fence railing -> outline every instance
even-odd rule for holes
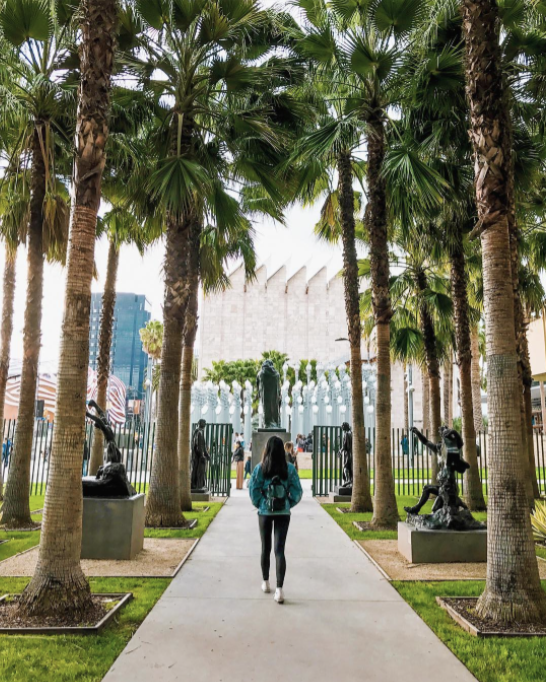
[[[155,424],[132,422],[125,425],[118,424],[113,427],[117,443],[131,483],[140,492],[145,492],[150,479],[155,451],[155,441],[156,429]],[[228,470],[231,464],[231,452],[232,424],[215,424],[206,426],[205,438],[211,455],[211,462],[207,470],[207,482],[214,495],[228,495],[230,482]],[[30,495],[40,495],[45,493],[49,474],[50,458],[54,427],[54,423],[41,420],[35,421],[31,455],[31,472]],[[5,420],[3,429],[1,465],[4,483],[9,476],[9,471],[15,438],[16,420]],[[87,423],[85,444],[82,454],[82,475],[87,475],[94,436],[94,426]]]
[[[391,448],[391,459],[396,495],[419,496],[424,485],[431,483],[432,455],[423,444],[402,429],[392,429]],[[335,486],[341,484],[343,463],[338,456],[342,441],[342,432],[340,427],[331,427],[315,426],[313,436],[313,454],[312,491],[314,496],[325,496],[334,491]],[[534,434],[535,468],[541,494],[546,494],[546,475],[545,446],[546,436],[536,430]],[[478,432],[476,441],[478,448],[478,464],[484,493],[488,495],[488,441],[487,432]],[[375,428],[366,428],[367,461],[371,487],[373,492],[375,468]],[[464,495],[464,476],[457,475],[460,490]]]

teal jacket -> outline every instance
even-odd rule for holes
[[[249,492],[250,498],[253,504],[258,510],[258,514],[263,515],[289,515],[291,508],[297,505],[301,500],[303,493],[298,474],[295,468],[292,464],[288,464],[288,478],[286,482],[288,492],[285,509],[277,512],[271,512],[267,509],[266,498],[266,492],[271,480],[270,478],[264,478],[262,471],[262,464],[258,464],[254,469],[249,484]]]

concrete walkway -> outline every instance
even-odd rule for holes
[[[279,605],[261,591],[258,522],[246,493],[232,495],[191,556],[104,679],[108,682],[321,682],[414,682],[439,676],[450,682],[476,682],[474,678],[403,600],[307,491],[300,505],[294,510],[287,545],[286,603]]]

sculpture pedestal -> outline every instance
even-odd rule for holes
[[[434,530],[418,529],[405,522],[398,522],[398,551],[411,563],[481,563],[487,561],[487,529],[469,531],[441,530]]]
[[[334,487],[334,491],[329,493],[329,497],[331,502],[335,503],[339,503],[343,502],[347,503],[351,503],[352,499],[352,486],[345,486],[339,485]]]
[[[89,498],[83,498],[82,544],[81,551],[81,559],[100,559],[131,560],[143,549],[145,512],[144,508],[145,494],[138,494],[128,498],[111,499]]]
[[[283,443],[291,441],[291,433],[286,431],[285,429],[258,429],[258,431],[253,431],[252,436],[252,454],[251,465],[253,470],[255,466],[261,462],[263,453],[268,440],[273,436],[277,436],[282,439]]]
[[[191,491],[192,502],[210,502],[212,497],[210,492],[208,491]]]

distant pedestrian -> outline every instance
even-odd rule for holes
[[[401,442],[402,451],[403,455],[408,455],[409,453],[409,443],[407,435],[404,432]]]
[[[248,456],[244,466],[244,480],[246,481],[247,476],[251,476],[251,458],[252,457]]]
[[[278,436],[272,436],[268,441],[263,455],[262,462],[255,467],[249,485],[249,492],[252,503],[258,510],[259,525],[262,547],[261,556],[262,582],[262,590],[265,594],[270,592],[269,574],[272,545],[272,537],[274,533],[274,549],[276,561],[276,573],[277,587],[274,600],[281,605],[284,601],[283,587],[286,570],[285,545],[290,521],[291,508],[298,504],[302,496],[301,484],[295,467],[287,462],[283,442]]]
[[[233,461],[236,465],[236,490],[243,490],[243,480],[244,458],[244,450],[241,445],[240,441],[237,441],[235,451],[233,455]]]
[[[10,450],[8,438],[5,438],[2,447],[2,460],[5,467],[8,465],[9,459],[9,450]]]
[[[287,461],[293,465],[298,472],[299,469],[297,461],[297,455],[294,448],[294,444],[290,441],[285,443],[284,447],[287,459]]]

